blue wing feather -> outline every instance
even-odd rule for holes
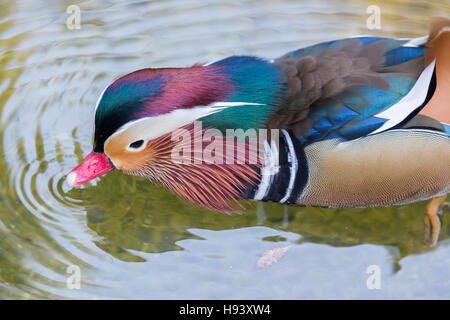
[[[377,129],[388,120],[374,116],[387,109],[403,98],[411,89],[417,80],[416,76],[397,74],[378,74],[388,84],[388,88],[382,89],[365,85],[355,86],[332,98],[322,101],[311,107],[309,117],[312,127],[308,134],[302,137],[307,144],[322,140],[338,138],[349,140],[364,136]],[[425,55],[425,47],[402,46],[409,41],[374,37],[360,37],[355,38],[331,41],[298,50],[291,53],[295,57],[311,55],[319,55],[340,50],[346,41],[359,41],[363,47],[380,40],[385,41],[385,59],[381,67],[391,67]]]

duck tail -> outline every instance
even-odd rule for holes
[[[450,134],[450,90],[447,90],[450,86],[450,19],[441,17],[436,17],[431,21],[429,36],[424,45],[426,47],[425,62],[427,66],[434,62],[435,62],[435,71],[436,87],[433,96],[427,105],[421,110],[420,114],[431,117],[441,122],[448,134]]]

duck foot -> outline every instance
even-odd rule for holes
[[[442,222],[441,221],[441,217],[443,212],[443,208],[449,205],[449,203],[445,201],[447,196],[448,195],[444,195],[439,197],[433,198],[427,205],[425,209],[424,224],[425,222],[425,241],[431,244],[431,246],[435,246],[438,240],[441,226]]]

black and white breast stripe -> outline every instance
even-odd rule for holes
[[[375,115],[375,117],[382,118],[388,120],[380,127],[369,134],[376,134],[387,130],[396,128],[400,125],[406,122],[419,113],[431,99],[436,89],[436,80],[435,65],[436,61],[435,60],[425,68],[412,88],[402,99],[387,109]]]
[[[256,200],[281,202],[287,204],[295,203],[306,185],[308,177],[306,158],[303,148],[300,142],[292,133],[282,129],[282,135],[280,135],[278,145],[272,141],[270,145],[267,142],[265,145],[266,157],[264,165],[261,171],[261,181],[259,185],[247,195],[247,198],[252,198]]]

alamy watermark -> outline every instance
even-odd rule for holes
[[[369,290],[373,290],[375,289],[380,290],[381,288],[381,269],[379,265],[371,265],[367,267],[366,272],[366,273],[371,275],[366,279],[366,285]]]
[[[66,283],[66,285],[68,289],[80,289],[81,287],[81,270],[79,266],[75,265],[69,265],[67,268],[66,272],[71,275],[67,278]]]
[[[369,30],[381,29],[381,9],[379,6],[375,5],[371,5],[367,7],[366,12],[366,13],[371,15],[366,19],[366,25]]]

